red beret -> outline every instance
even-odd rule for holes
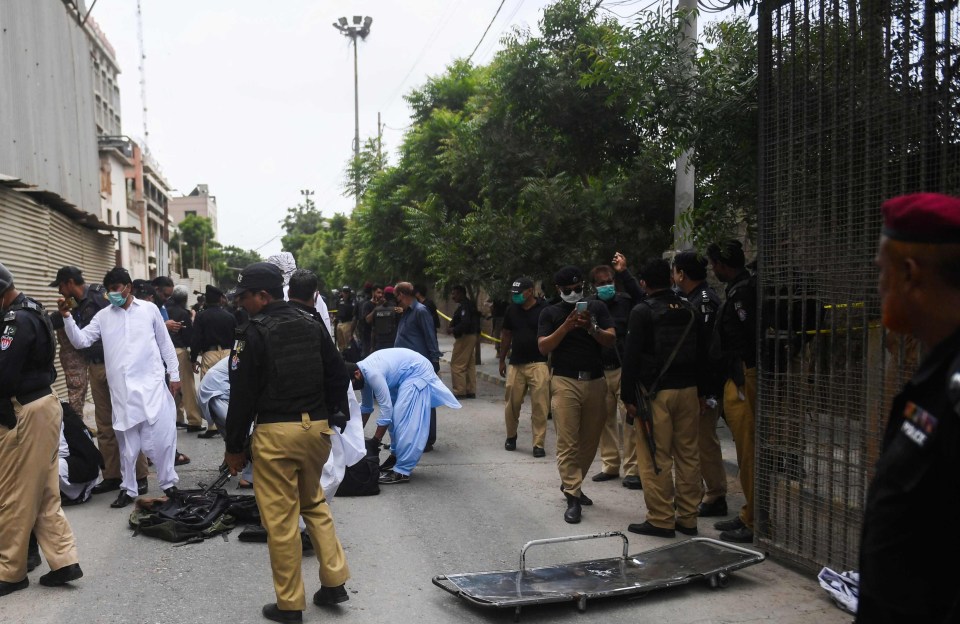
[[[960,244],[960,198],[934,193],[915,193],[892,198],[881,205],[884,220],[883,235],[893,239],[906,242],[938,244]]]
[[[383,290],[383,291],[385,294],[394,293],[394,289],[395,290],[393,286],[386,286]]]

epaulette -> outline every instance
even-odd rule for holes
[[[16,318],[16,311],[14,310],[10,310],[4,315],[3,320],[5,322],[11,322],[15,320]]]

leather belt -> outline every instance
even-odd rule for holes
[[[608,371],[617,370],[621,368],[621,364],[617,363],[613,363],[615,364],[608,364],[603,367],[604,371]]]
[[[581,371],[559,368],[556,367],[552,369],[553,375],[575,379],[581,381],[589,381],[601,378],[603,377],[603,369]]]
[[[52,394],[52,390],[49,385],[45,387],[28,392],[13,397],[16,401],[22,405],[25,405],[34,401]]]
[[[285,422],[303,422],[303,413],[268,413],[266,414],[257,414],[256,421],[257,424],[267,424]],[[317,414],[308,414],[310,421],[328,420],[328,416]]]

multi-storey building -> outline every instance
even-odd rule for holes
[[[217,205],[216,197],[210,194],[207,184],[199,184],[186,196],[172,198],[169,205],[172,225],[179,226],[185,217],[190,215],[209,218],[212,226],[215,240],[218,236]]]

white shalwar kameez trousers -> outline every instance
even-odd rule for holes
[[[154,463],[160,487],[165,490],[178,484],[178,477],[174,469],[177,442],[175,401],[164,378],[168,371],[172,382],[179,382],[179,366],[175,350],[157,306],[149,301],[133,299],[128,309],[110,306],[97,313],[86,327],[80,330],[72,316],[65,318],[65,332],[76,349],[83,349],[102,338],[106,372],[110,390],[113,424],[121,456],[122,489],[134,499],[138,494],[135,465],[141,451]]]

